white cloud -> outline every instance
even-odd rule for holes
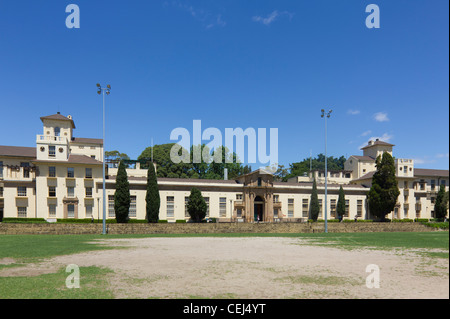
[[[346,112],[351,115],[355,115],[360,114],[360,111],[358,110],[354,110],[350,109]]]
[[[292,19],[293,15],[294,14],[287,11],[278,12],[280,11],[276,10],[275,10],[266,17],[265,18],[261,16],[253,16],[252,19],[255,22],[260,22],[267,26],[269,25],[277,19],[282,16],[288,16],[289,19]]]
[[[449,158],[449,153],[448,152],[444,154],[437,154],[436,157],[439,158]]]
[[[372,131],[370,130],[368,130],[364,132],[360,135],[362,136],[366,136],[372,133]]]
[[[414,162],[414,164],[420,164],[418,165],[425,164],[429,164],[434,163],[437,161],[430,159],[427,158],[429,157],[424,157],[422,158],[413,158]]]
[[[222,27],[226,27],[226,22],[222,18],[222,14],[214,14],[207,10],[196,8],[190,5],[184,4],[178,1],[173,1],[170,3],[164,1],[164,6],[171,6],[185,11],[191,15],[195,19],[199,21],[203,24],[206,29],[209,29],[216,26]]]
[[[379,122],[389,121],[389,119],[387,115],[388,114],[383,112],[379,112],[375,114],[374,115],[374,119]]]

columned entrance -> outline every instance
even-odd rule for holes
[[[254,200],[254,221],[258,222],[260,221],[264,221],[264,201],[260,196],[256,196]]]

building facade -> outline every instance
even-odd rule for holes
[[[74,137],[75,124],[71,116],[57,114],[41,117],[43,132],[36,137],[36,147],[0,146],[0,216],[20,218],[43,218],[49,221],[68,218],[86,218],[103,219],[103,141],[99,139]],[[292,178],[287,182],[277,182],[271,174],[262,168],[233,180],[218,180],[158,178],[161,202],[159,219],[171,222],[178,220],[188,220],[187,204],[191,188],[198,187],[207,203],[207,216],[222,221],[255,222],[307,221],[309,214],[313,178],[317,181],[318,194],[320,210],[319,219],[324,219],[325,180],[324,171],[311,171],[309,175]],[[366,197],[375,168],[375,158],[384,152],[392,153],[394,145],[376,140],[363,147],[363,156],[353,155],[346,160],[344,171],[328,171],[327,202],[327,218],[336,218],[336,212],[339,188],[343,187],[346,198],[346,219],[371,219]],[[395,162],[400,194],[396,207],[387,217],[401,219],[434,218],[434,202],[440,185],[449,186],[449,170],[415,169],[413,160],[396,158]],[[136,162],[136,167],[127,169],[131,200],[129,215],[131,219],[145,219],[147,170],[141,169]],[[108,167],[105,185],[106,218],[114,218],[114,197],[117,168]]]

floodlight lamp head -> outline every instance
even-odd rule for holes
[[[321,112],[324,113],[325,112],[324,109],[321,109]]]
[[[111,89],[111,87],[108,83],[107,88],[110,89]]]
[[[101,90],[98,90],[97,94],[98,92],[99,96],[101,94]]]
[[[101,87],[99,83],[97,83],[97,87],[100,88]]]

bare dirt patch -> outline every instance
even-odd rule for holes
[[[268,238],[264,237],[218,238],[185,237],[177,238],[110,239],[102,241],[105,244],[129,248],[96,251],[57,257],[36,265],[2,270],[0,276],[47,273],[68,265],[108,267],[114,271],[114,275],[109,278],[110,286],[117,298],[253,298],[257,299],[272,298],[416,298],[449,298],[449,261],[441,258],[432,259],[405,251],[353,250],[349,251],[332,247],[314,246],[299,238]],[[366,288],[366,266],[374,263],[380,267],[380,288]]]

